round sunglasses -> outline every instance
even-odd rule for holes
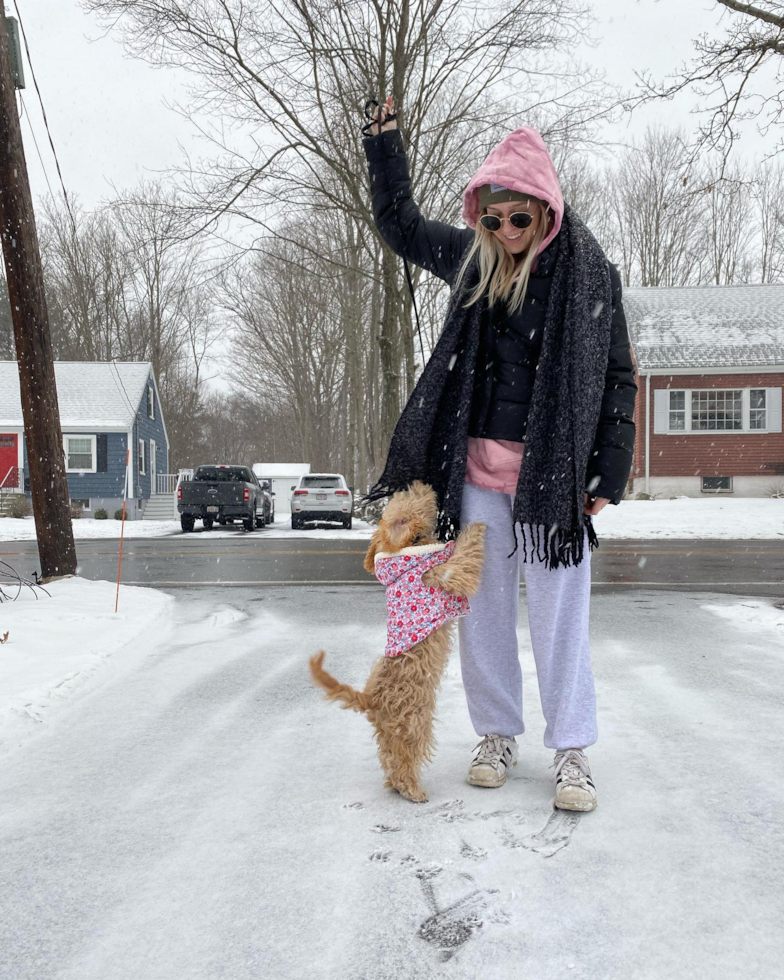
[[[484,228],[490,231],[497,231],[501,229],[504,220],[508,220],[513,226],[520,229],[524,229],[530,226],[533,220],[533,215],[528,212],[522,211],[513,213],[506,219],[497,215],[485,214],[480,217],[480,222]]]

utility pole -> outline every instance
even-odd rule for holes
[[[49,324],[40,254],[15,94],[7,22],[0,0],[0,231],[6,270],[18,366],[32,501],[43,581],[76,572],[76,560]]]

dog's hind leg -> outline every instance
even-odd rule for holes
[[[422,764],[428,756],[429,742],[427,732],[423,731],[422,719],[409,717],[400,721],[394,731],[387,733],[384,748],[385,771],[387,776],[385,785],[396,790],[404,797],[414,802],[427,802],[429,796],[419,781]],[[379,739],[379,751],[380,757],[382,750],[381,739]]]

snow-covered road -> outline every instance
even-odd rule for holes
[[[80,699],[0,761],[0,976],[5,980],[405,980],[564,980],[760,979],[778,975],[782,956],[782,820],[784,789],[779,773],[784,731],[784,613],[765,599],[639,591],[632,596],[594,595],[591,626],[600,715],[600,741],[589,751],[601,803],[591,815],[567,815],[551,810],[552,792],[523,601],[519,631],[528,724],[515,774],[500,791],[471,788],[463,780],[473,742],[454,655],[440,699],[439,752],[425,779],[432,801],[418,807],[383,789],[366,720],[324,702],[307,680],[306,656],[324,645],[328,666],[343,680],[361,684],[383,645],[384,592],[335,588],[232,590],[228,601],[212,605],[198,592],[176,594],[173,640]]]

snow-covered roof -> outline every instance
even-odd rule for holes
[[[310,473],[310,463],[255,463],[252,468],[257,477],[268,478],[298,476]]]
[[[131,428],[144,392],[144,388],[151,374],[150,362],[75,362],[59,361],[54,364],[61,424],[62,428],[84,427],[94,429]],[[18,366],[16,361],[0,361],[0,425],[19,427],[23,424],[19,384]]]
[[[629,287],[624,290],[623,300],[633,350],[639,369],[674,368],[703,368],[780,366],[784,371],[784,284],[672,287]]]

